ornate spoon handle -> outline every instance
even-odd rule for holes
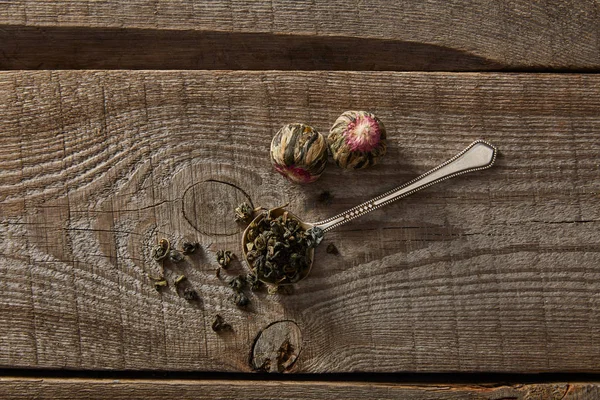
[[[477,140],[451,159],[411,181],[397,188],[383,194],[373,199],[356,206],[342,213],[328,219],[312,224],[316,227],[320,228],[325,232],[366,214],[374,210],[406,196],[410,195],[422,189],[447,179],[470,172],[485,169],[491,167],[496,159],[497,149],[491,144],[483,140]]]

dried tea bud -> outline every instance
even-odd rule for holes
[[[248,222],[252,219],[253,211],[254,211],[252,207],[249,203],[245,202],[241,204],[235,209],[235,221],[238,222]]]
[[[184,257],[182,253],[176,250],[170,250],[169,255],[170,262],[177,263],[182,261]]]
[[[216,332],[221,332],[232,329],[231,325],[225,322],[223,318],[219,315],[217,314],[213,323],[212,324],[212,330]]]
[[[294,183],[309,183],[314,181],[320,177],[326,165],[328,156],[326,138],[312,127],[298,123],[292,124],[288,124],[281,128],[274,137],[271,143],[271,160],[275,170]]]
[[[227,269],[231,261],[232,253],[231,251],[218,250],[216,254],[216,259],[218,263],[223,269]]]
[[[154,246],[151,253],[152,257],[155,261],[160,261],[167,257],[169,253],[170,249],[170,242],[166,239],[160,239],[159,244]]]
[[[337,119],[331,129],[327,139],[328,145],[334,160],[339,167],[350,169],[357,169],[364,168],[377,163],[379,158],[386,154],[386,132],[383,124],[374,114],[364,111],[346,111]]]
[[[197,242],[187,242],[187,241],[182,244],[182,251],[184,255],[188,255],[194,253],[199,247],[199,243]]]

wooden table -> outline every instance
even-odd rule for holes
[[[0,398],[221,398],[600,399],[600,100],[600,3],[596,1],[356,1],[227,1],[137,0],[133,1],[15,0],[0,2],[0,363]],[[293,293],[253,293],[247,311],[234,306],[226,279],[246,269],[238,260],[220,280],[216,275],[215,251],[227,248],[240,255],[241,226],[233,221],[232,210],[243,200],[268,208],[288,203],[291,210],[311,221],[331,216],[417,176],[457,153],[476,138],[486,138],[501,150],[495,167],[437,185],[328,233],[310,277],[294,286]],[[286,182],[272,170],[268,156],[270,139],[285,122],[305,122],[325,133],[344,110],[369,109],[385,121],[390,149],[379,165],[360,171],[343,171],[331,163],[319,181],[302,187]],[[166,289],[155,291],[152,277],[161,274],[161,265],[151,258],[150,249],[163,237],[178,247],[184,239],[197,240],[202,249],[179,264],[165,263]],[[185,301],[172,282],[181,273],[199,294],[199,301]],[[217,313],[233,328],[218,335],[210,328]],[[281,374],[251,374],[258,366]],[[324,250],[332,242],[340,252],[336,256]]]

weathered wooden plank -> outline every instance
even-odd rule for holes
[[[596,400],[600,394],[600,386],[596,383],[562,383],[505,385],[413,384],[352,382],[251,381],[229,380],[160,380],[98,379],[23,378],[0,378],[0,394],[5,400],[22,399],[107,399],[162,399],[166,398],[189,399],[237,399],[242,398],[285,399],[395,399],[424,400],[428,399],[445,400],[490,400],[505,399],[524,400],[533,399],[556,400]]]
[[[598,69],[600,65],[600,42],[599,3],[593,0],[577,1],[552,0],[540,3],[524,0],[501,2],[488,0],[470,1],[429,1],[425,2],[380,0],[367,2],[325,1],[304,0],[291,2],[281,1],[223,0],[205,2],[176,0],[98,1],[65,0],[50,2],[39,0],[11,0],[0,4],[0,67],[6,69],[74,69],[85,68],[114,69],[262,69],[407,70],[444,70],[449,71],[513,69]]]
[[[136,72],[1,72],[0,77],[0,111],[3,133],[0,137],[0,235],[3,245],[0,258],[0,365],[14,367],[251,371],[250,355],[255,337],[274,321],[293,320],[300,331],[297,362],[288,370],[300,372],[401,371],[600,371],[599,180],[600,79],[597,75],[302,72]],[[408,180],[440,163],[480,136],[498,145],[502,154],[494,168],[438,185],[329,233],[324,244],[335,243],[341,253],[335,257],[320,247],[311,277],[296,285],[294,295],[253,294],[251,311],[238,310],[230,301],[230,289],[215,276],[214,251],[225,247],[240,253],[240,228],[231,222],[234,203],[248,196],[254,204],[270,207],[290,202],[290,209],[312,221],[330,216]],[[302,187],[287,183],[272,171],[267,157],[270,138],[285,122],[304,121],[324,132],[345,109],[369,109],[379,115],[389,129],[389,154],[374,169],[346,172],[330,165],[318,182]],[[201,254],[167,270],[169,281],[183,271],[202,299],[190,305],[171,287],[157,294],[149,277],[161,271],[148,252],[161,236],[178,243],[184,237],[196,238],[204,246]],[[217,335],[209,328],[216,313],[233,326],[233,332]],[[317,201],[324,189],[334,194],[331,206]]]

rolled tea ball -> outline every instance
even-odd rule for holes
[[[274,137],[271,144],[271,160],[275,170],[292,182],[297,183],[309,183],[314,181],[320,177],[323,172],[326,165],[328,156],[327,145],[325,137],[313,128],[307,125],[299,123],[293,123],[286,125],[280,129]]]
[[[332,154],[334,160],[339,167],[350,169],[361,169],[376,164],[381,157],[386,154],[386,133],[384,125],[374,114],[364,111],[346,111],[336,120],[331,129],[327,139],[329,148]]]

